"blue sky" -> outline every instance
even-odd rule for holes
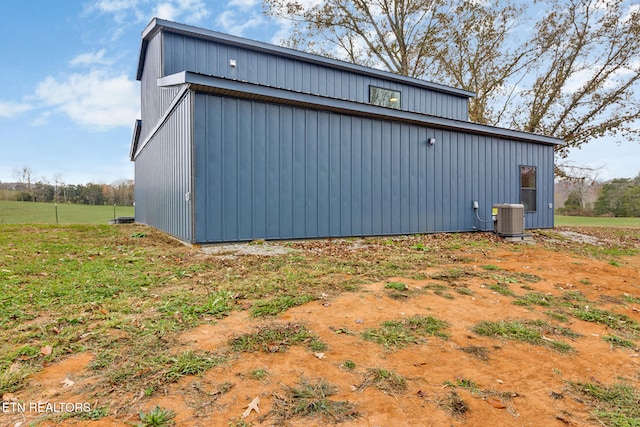
[[[257,0],[101,0],[74,1],[44,0],[38,1],[4,0],[0,6],[0,81],[4,90],[0,93],[0,182],[15,181],[15,171],[25,166],[31,168],[34,180],[45,179],[52,182],[56,175],[67,183],[110,183],[125,178],[133,178],[133,166],[128,157],[134,121],[139,117],[139,83],[135,79],[141,32],[154,16],[275,44],[287,36],[287,24],[262,16],[262,2]],[[636,176],[640,170],[640,143],[617,144],[612,139],[592,142],[581,150],[575,150],[569,158],[575,164],[603,168],[599,174],[600,179]]]

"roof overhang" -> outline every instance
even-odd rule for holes
[[[424,88],[460,97],[472,98],[477,95],[473,92],[415,78],[408,77],[393,73],[325,57],[270,44],[252,40],[165,20],[154,18],[148,25],[143,32],[137,71],[137,79],[141,80],[148,41],[160,31],[167,31],[222,43],[260,52],[269,53],[305,62],[312,63],[331,68],[338,69],[362,75],[366,75],[387,80]]]
[[[311,108],[358,116],[409,123],[421,126],[437,128],[447,130],[548,145],[564,145],[563,140],[553,137],[474,123],[435,116],[387,108],[365,103],[337,99],[288,90],[265,86],[186,71],[160,78],[156,81],[159,87],[166,87],[188,85],[191,90],[225,96]]]

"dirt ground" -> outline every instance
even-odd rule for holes
[[[146,411],[158,406],[175,411],[176,426],[224,426],[257,425],[323,426],[331,423],[325,419],[294,417],[284,422],[267,416],[286,388],[304,379],[311,382],[322,379],[338,387],[331,400],[352,403],[353,415],[340,426],[581,426],[602,425],[592,414],[593,408],[567,388],[567,382],[591,382],[608,385],[621,381],[640,388],[640,361],[638,348],[616,348],[601,338],[614,333],[605,326],[572,318],[560,323],[548,316],[549,307],[513,304],[515,297],[492,291],[488,265],[497,267],[496,273],[520,273],[538,276],[539,281],[511,283],[509,287],[518,297],[528,292],[537,292],[558,298],[565,292],[581,292],[589,302],[597,302],[598,308],[613,311],[640,322],[640,255],[616,257],[617,262],[562,250],[562,240],[556,231],[553,238],[539,233],[534,244],[501,244],[491,248],[461,247],[454,254],[465,261],[464,266],[470,273],[453,282],[433,277],[436,270],[424,271],[424,279],[398,277],[364,285],[356,291],[314,300],[269,319],[251,319],[247,311],[236,311],[221,320],[196,327],[179,336],[183,347],[219,352],[226,348],[230,339],[255,330],[260,325],[289,322],[303,324],[328,345],[325,351],[315,353],[302,346],[293,346],[284,352],[237,353],[229,362],[198,375],[185,377],[148,399],[134,394],[117,397],[104,393],[96,403],[110,405],[112,416],[93,421],[72,418],[62,421],[41,421],[39,426],[125,426],[138,424],[137,412],[123,410],[118,416],[118,408],[134,407]],[[46,368],[30,377],[28,386],[14,396],[21,401],[84,402],[97,374],[87,367],[95,355],[83,352]],[[545,346],[481,336],[472,330],[482,320],[542,320],[569,328],[581,337],[560,339],[575,348],[573,352],[561,353]],[[448,322],[448,339],[431,336],[421,343],[389,348],[360,338],[362,331],[379,327],[382,321],[405,319],[415,315],[431,316]],[[382,390],[363,382],[369,369],[382,367],[406,378],[406,390]],[[583,232],[564,235],[573,244],[598,244],[599,237]],[[31,420],[0,416],[0,425],[27,426]],[[404,283],[407,291],[393,294],[385,285],[391,282]],[[243,419],[242,415],[254,398],[259,398],[259,413],[252,411]],[[454,293],[455,286],[463,286],[471,292]],[[313,250],[302,242],[296,250]],[[202,256],[222,256],[210,251]],[[351,369],[345,367],[345,361],[352,361]]]

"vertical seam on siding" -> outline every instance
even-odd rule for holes
[[[190,149],[189,170],[189,190],[191,195],[190,199],[191,199],[189,207],[189,218],[191,222],[190,227],[190,241],[195,244],[197,239],[196,232],[196,225],[195,221],[196,209],[196,199],[197,195],[195,191],[195,134],[194,130],[195,124],[195,97],[192,91],[188,91],[189,101],[189,108],[188,112],[189,116],[189,145]]]

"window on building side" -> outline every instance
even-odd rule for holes
[[[536,211],[536,167],[532,166],[520,166],[520,199],[525,208],[525,211]]]
[[[398,91],[380,88],[374,86],[370,86],[370,103],[376,105],[391,108],[400,109],[401,105],[401,93]]]

